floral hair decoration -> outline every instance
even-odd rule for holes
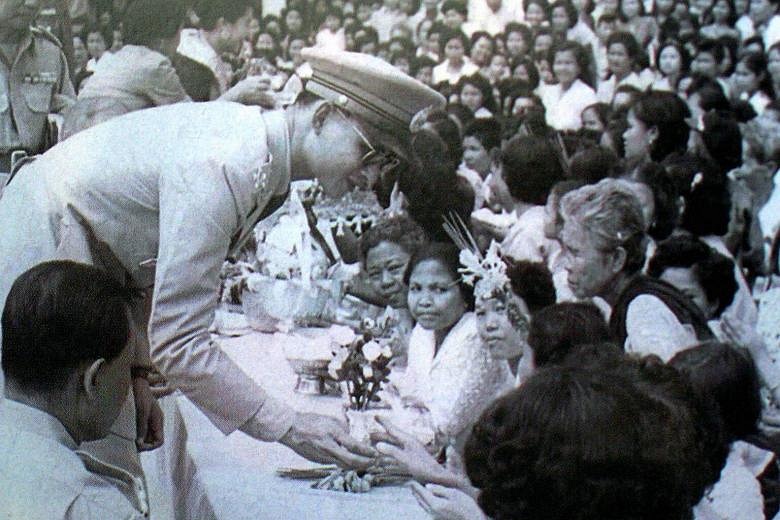
[[[470,232],[458,215],[452,214],[445,219],[444,230],[461,250],[459,256],[461,266],[458,270],[464,283],[474,287],[475,298],[488,298],[495,294],[506,293],[510,291],[510,281],[506,273],[507,266],[501,257],[498,244],[493,240],[485,254],[481,252]]]

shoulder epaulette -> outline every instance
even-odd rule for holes
[[[41,37],[47,39],[61,49],[63,46],[62,42],[51,32],[47,29],[38,26],[30,27],[31,32],[34,37]]]

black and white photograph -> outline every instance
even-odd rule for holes
[[[780,520],[780,0],[0,0],[0,520]]]

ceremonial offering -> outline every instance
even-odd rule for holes
[[[311,395],[319,395],[328,393],[329,389],[328,382],[335,386],[329,376],[328,368],[331,358],[331,347],[333,331],[324,329],[299,329],[294,332],[285,335],[285,342],[284,349],[287,360],[297,377],[295,391],[299,393]]]
[[[276,473],[281,477],[298,480],[317,480],[310,486],[315,489],[352,493],[367,493],[374,487],[386,485],[399,485],[405,483],[411,478],[407,475],[399,475],[383,473],[379,474],[341,469],[334,465],[326,465],[313,468],[302,469],[290,468],[279,468]]]
[[[283,329],[291,329],[293,325],[303,325],[326,324],[326,308],[331,296],[329,280],[312,280],[308,282],[297,279],[277,279],[255,273],[247,276],[245,289],[242,298],[242,307],[251,326],[257,330],[268,331]]]

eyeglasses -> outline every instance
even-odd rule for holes
[[[334,109],[338,113],[361,140],[369,151],[361,157],[361,167],[366,168],[376,164],[381,164],[387,159],[389,154],[386,152],[381,151],[374,147],[363,132],[351,121],[349,113],[337,105],[333,105]]]

